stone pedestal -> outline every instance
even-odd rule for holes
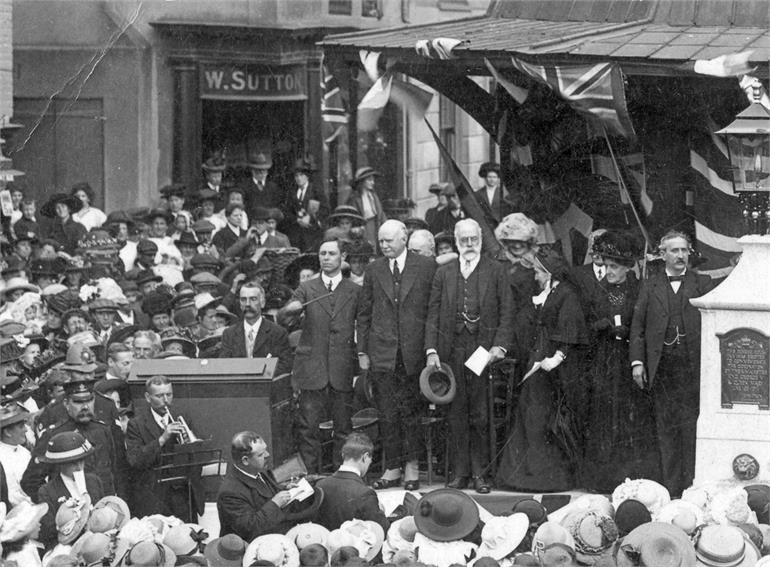
[[[691,301],[702,313],[700,413],[697,428],[695,485],[735,478],[733,471],[733,461],[740,454],[752,455],[759,462],[759,475],[750,482],[770,483],[770,236],[744,236],[738,242],[744,248],[741,260],[726,280],[708,294]]]

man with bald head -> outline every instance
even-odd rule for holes
[[[419,489],[418,452],[420,444],[420,432],[417,421],[424,408],[420,398],[418,375],[425,365],[424,336],[427,309],[435,267],[435,260],[407,251],[407,231],[404,224],[396,220],[387,220],[378,231],[379,246],[383,256],[366,266],[357,320],[357,341],[359,364],[372,380],[376,404],[381,414],[380,420],[387,471],[372,485],[377,489],[398,486],[401,482],[401,466],[404,465],[404,485],[407,490]]]

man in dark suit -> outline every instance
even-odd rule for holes
[[[364,227],[366,240],[376,247],[379,228],[387,219],[380,200],[375,190],[375,178],[381,174],[370,167],[362,167],[357,170],[352,183],[355,189],[349,197],[347,204],[356,208],[365,221]]]
[[[401,476],[400,465],[405,462],[404,478],[406,489],[413,490],[419,487],[419,474],[417,463],[420,435],[417,419],[424,407],[420,396],[417,377],[424,366],[424,335],[431,285],[436,266],[434,259],[407,252],[407,231],[404,224],[396,220],[387,220],[380,228],[378,236],[380,248],[384,256],[366,266],[357,320],[357,335],[359,363],[362,370],[368,370],[374,386],[376,404],[381,413],[380,426],[384,434],[383,442],[386,461],[386,470],[382,478],[374,482],[375,489],[399,485]]]
[[[145,383],[145,399],[148,405],[138,409],[135,416],[129,421],[126,432],[127,459],[133,471],[132,496],[130,506],[132,513],[138,517],[155,514],[172,515],[178,517],[186,522],[195,522],[197,518],[191,517],[188,500],[188,484],[191,489],[194,514],[203,514],[205,499],[198,469],[191,470],[188,479],[174,482],[160,482],[160,475],[156,469],[162,464],[161,453],[168,452],[178,445],[185,429],[171,414],[170,408],[173,403],[173,386],[167,377],[158,375],[150,378]]]
[[[299,391],[299,404],[296,427],[299,451],[309,472],[314,473],[320,472],[321,446],[319,426],[324,417],[326,408],[330,406],[335,438],[335,455],[339,454],[343,440],[351,430],[350,420],[352,403],[353,377],[356,369],[355,324],[361,287],[342,277],[341,267],[344,256],[340,240],[328,239],[321,244],[318,255],[322,274],[318,277],[301,283],[283,311],[288,314],[298,314],[304,309],[305,313],[299,342],[295,352],[292,379],[293,388]]]
[[[573,279],[578,288],[581,303],[584,313],[589,313],[590,299],[598,293],[602,293],[604,285],[602,282],[606,274],[606,268],[598,247],[601,243],[601,236],[608,231],[605,229],[598,229],[590,233],[589,242],[591,263],[578,266],[572,269]]]
[[[284,215],[283,231],[288,237],[293,246],[299,248],[302,252],[315,251],[323,235],[323,229],[322,225],[329,213],[328,201],[322,189],[311,184],[310,177],[315,168],[309,160],[300,159],[295,165],[294,174],[296,186],[286,192],[282,208]]]
[[[689,238],[681,232],[669,231],[661,240],[659,246],[665,262],[665,270],[643,282],[635,308],[630,331],[630,355],[633,379],[641,389],[650,389],[653,398],[664,484],[673,495],[678,495],[693,482],[695,462],[696,424],[699,411],[700,381],[700,311],[690,304],[690,299],[703,295],[712,289],[711,278],[687,269],[691,250]]]
[[[484,179],[486,184],[474,193],[484,213],[485,219],[488,225],[495,228],[501,221],[506,216],[514,211],[513,206],[509,201],[509,195],[506,189],[501,185],[500,170],[500,165],[493,162],[486,162],[480,167],[479,176]]]
[[[488,385],[486,376],[477,376],[463,366],[465,362],[480,346],[489,351],[489,363],[502,359],[511,346],[513,333],[513,312],[512,293],[503,265],[481,255],[482,233],[479,224],[474,219],[465,219],[455,224],[455,240],[460,258],[438,268],[433,281],[426,328],[425,345],[428,365],[439,369],[442,359],[451,365],[457,384],[457,393],[449,408],[449,421],[454,475],[454,479],[448,486],[461,489],[466,488],[470,477],[474,478],[474,487],[478,493],[490,493],[490,482],[484,476],[490,460],[488,441]]]
[[[249,218],[253,218],[253,214],[257,207],[268,208],[280,207],[282,200],[281,190],[275,182],[267,179],[269,171],[272,166],[272,161],[270,157],[263,153],[257,153],[249,158],[248,166],[250,171],[250,177],[242,182],[240,187],[244,189],[245,202]]]
[[[373,445],[367,434],[352,433],[347,438],[341,450],[343,463],[332,476],[321,480],[316,484],[324,491],[324,499],[318,513],[318,523],[330,530],[338,529],[343,522],[354,519],[374,521],[381,525],[387,534],[388,520],[379,506],[379,502],[375,492],[362,481],[372,463]]]
[[[225,215],[228,223],[214,235],[212,239],[212,243],[216,248],[220,256],[223,257],[226,251],[240,239],[246,237],[247,231],[241,228],[244,206],[237,204],[229,204],[225,209]]]
[[[243,319],[227,328],[222,334],[222,346],[220,358],[278,358],[276,373],[278,375],[290,372],[292,367],[292,355],[287,333],[282,327],[262,317],[262,310],[265,305],[265,293],[260,285],[253,283],[247,283],[240,288],[239,295],[239,303]]]
[[[441,188],[442,194],[446,200],[446,206],[436,213],[429,222],[430,230],[433,234],[437,234],[441,232],[453,233],[455,224],[465,217],[459,198],[453,185],[447,183]]]
[[[267,461],[270,456],[265,442],[259,435],[250,431],[243,431],[234,436],[231,445],[232,466],[228,467],[228,471],[217,496],[217,507],[220,524],[220,537],[233,533],[238,535],[246,541],[250,541],[261,535],[271,533],[284,533],[293,526],[286,508],[292,499],[289,491],[280,489],[267,467]]]

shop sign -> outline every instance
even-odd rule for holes
[[[283,66],[249,65],[245,64],[203,64],[200,69],[200,93],[202,98],[230,100],[303,100],[307,98],[306,77],[305,67],[301,65]]]

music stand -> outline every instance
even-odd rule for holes
[[[214,446],[213,440],[198,440],[190,443],[174,445],[170,447],[170,451],[162,452],[160,456],[160,464],[152,469],[158,473],[157,483],[166,483],[184,481],[187,487],[187,502],[190,521],[194,522],[196,518],[193,514],[192,491],[191,474],[201,479],[203,466],[217,465],[216,476],[223,476],[222,468],[225,462],[222,458],[222,449]]]

